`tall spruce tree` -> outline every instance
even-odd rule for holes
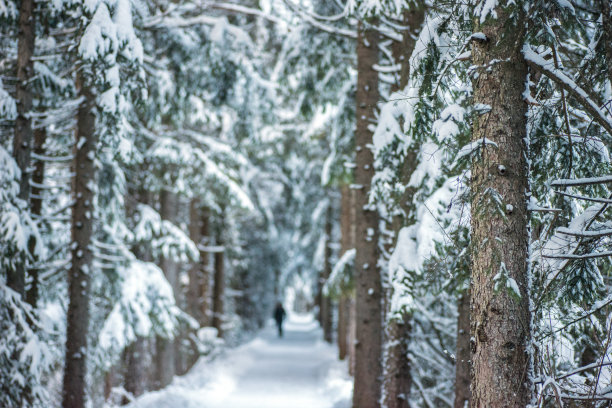
[[[525,12],[520,2],[499,2],[494,9],[482,4],[474,14],[474,31],[472,35],[473,90],[476,109],[472,134],[473,146],[477,151],[472,161],[471,174],[471,220],[472,225],[471,256],[472,285],[471,290],[471,323],[473,376],[471,405],[475,407],[506,406],[526,406],[531,400],[530,348],[531,335],[527,259],[529,242],[527,205],[528,179],[526,132],[526,118],[527,106],[523,97],[527,75],[527,65],[521,52],[525,35]]]

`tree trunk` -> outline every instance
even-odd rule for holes
[[[132,397],[137,397],[143,394],[145,390],[145,379],[144,375],[145,371],[145,353],[147,353],[145,339],[142,337],[138,336],[134,342],[129,346],[127,348],[125,352],[126,365],[124,385],[126,392],[130,393]],[[128,398],[124,397],[122,403],[127,405],[130,401]]]
[[[17,164],[21,171],[20,186],[18,197],[27,202],[29,201],[30,191],[30,165],[33,134],[31,120],[29,115],[32,108],[32,102],[33,98],[29,83],[34,74],[32,56],[34,51],[35,33],[35,20],[33,12],[34,0],[22,0],[20,6],[18,40],[16,96],[17,106],[17,117],[15,121],[15,129],[13,143],[13,155]],[[27,261],[26,257],[20,257],[19,261],[15,263],[15,267],[7,270],[6,285],[24,297],[25,291],[25,280]]]
[[[93,256],[91,249],[91,242],[93,230],[93,191],[87,186],[95,180],[94,156],[97,148],[97,137],[95,131],[95,97],[87,86],[83,84],[82,78],[78,76],[77,85],[84,100],[78,108],[74,150],[72,193],[73,204],[71,233],[72,239],[71,266],[68,272],[69,290],[69,302],[67,314],[66,350],[63,386],[63,408],[83,408],[85,404],[87,347],[87,337],[89,321],[89,303],[90,279]]]
[[[214,274],[213,297],[213,315],[212,324],[218,331],[218,336],[223,337],[224,294],[225,286],[224,259],[224,250],[217,250],[214,254]],[[217,246],[223,246],[223,241],[221,238],[221,230],[220,228],[217,238]]]
[[[176,371],[176,356],[174,344],[174,340],[158,336],[156,340],[156,383],[157,388],[162,388],[170,384]],[[174,194],[165,189],[160,192],[160,214],[162,219],[171,221],[176,216],[178,203],[177,198]],[[161,258],[161,267],[170,285],[173,289],[176,303],[179,304],[179,294],[178,265],[175,261],[165,258]]]
[[[378,74],[372,67],[378,62],[378,34],[376,30],[364,28],[360,22],[357,44],[357,74],[356,109],[357,123],[355,135],[356,155],[355,180],[357,187],[355,191],[356,223],[356,233],[355,246],[356,250],[355,267],[356,299],[356,332],[355,377],[353,401],[353,408],[373,408],[380,405],[381,349],[382,337],[381,276],[377,266],[378,256],[378,218],[376,209],[368,204],[368,195],[373,174],[373,155],[368,146],[372,143],[372,133],[368,126],[375,121],[374,110],[379,99]]]
[[[383,406],[386,408],[409,408],[409,398],[412,382],[410,362],[408,351],[411,334],[411,316],[403,312],[400,316],[395,316],[387,320],[385,328],[384,364],[383,389]]]
[[[486,34],[486,40],[474,39],[472,51],[473,63],[477,68],[473,76],[474,103],[488,108],[474,118],[472,139],[479,148],[472,160],[471,201],[472,252],[471,257],[472,284],[471,291],[471,325],[473,374],[472,381],[472,406],[477,408],[494,407],[524,407],[531,400],[532,390],[529,375],[530,312],[528,307],[529,294],[527,282],[528,230],[527,198],[528,186],[527,147],[525,142],[527,106],[522,97],[526,85],[527,69],[521,50],[524,38],[524,17],[522,8],[513,1],[500,1],[495,9],[497,18],[489,16],[483,24],[475,17],[475,31]],[[519,293],[513,294],[516,287]]]
[[[202,273],[203,259],[208,255],[204,252],[200,250],[200,255],[201,259],[196,262],[193,262],[188,272],[189,280],[189,285],[187,291],[186,302],[188,311],[191,316],[198,321],[200,327],[203,327],[204,316],[203,311],[201,306],[202,296],[201,292],[203,271]],[[189,234],[192,241],[200,248],[202,244],[203,233],[202,224],[202,211],[200,207],[200,203],[198,199],[192,199],[190,203],[190,213]],[[197,349],[191,348],[186,358],[186,369],[190,368],[197,361],[199,354]]]
[[[353,296],[349,300],[349,318],[348,337],[348,341],[349,365],[348,370],[350,375],[354,377],[355,375],[355,371],[356,349],[355,344],[357,340],[356,329],[356,302]]]
[[[412,326],[411,322],[412,318],[411,314],[407,312],[392,316],[388,301],[393,295],[391,285],[387,284],[385,304],[385,319],[383,365],[383,382],[382,386],[383,404],[386,408],[405,408],[410,407],[408,401],[412,384],[411,367],[409,356],[409,348]],[[405,11],[403,15],[403,24],[409,28],[404,31],[401,42],[397,42],[393,47],[395,62],[400,64],[401,68],[398,86],[396,90],[403,90],[408,84],[410,76],[410,66],[409,61],[425,18],[425,10],[423,5],[413,5],[410,11]],[[411,212],[410,204],[413,200],[414,188],[407,187],[399,204],[403,209],[405,216],[398,216],[394,217],[389,228],[394,233],[388,243],[387,253],[391,253],[394,249],[399,231],[407,222],[406,218]],[[401,171],[401,180],[403,185],[407,186],[418,162],[416,149],[412,149],[403,160]],[[402,251],[401,247],[396,249]]]
[[[456,349],[456,360],[455,393],[454,408],[469,408],[471,395],[470,390],[470,331],[470,292],[468,288],[461,294],[458,300],[457,344]]]
[[[145,337],[137,336],[134,342],[126,348],[123,362],[125,369],[122,371],[125,373],[124,386],[125,390],[134,397],[142,395],[148,385],[147,367],[155,354],[154,350],[149,349],[150,343]],[[131,191],[126,200],[126,214],[129,219],[136,213],[137,203],[149,204],[151,201],[149,197],[150,193],[142,187],[137,193]],[[144,247],[139,245],[134,245],[131,249],[135,256],[139,259],[146,262],[151,262],[152,256],[149,250]],[[125,397],[121,400],[123,404],[127,404],[131,401]]]
[[[355,290],[352,290],[349,297],[349,306],[348,310],[349,314],[348,321],[348,338],[347,343],[348,347],[349,365],[348,370],[350,375],[354,377],[355,371],[355,353],[356,355],[355,347],[357,339],[356,334],[356,311]],[[355,248],[356,234],[356,217],[357,209],[355,205],[356,190],[350,188],[350,201],[351,205],[350,212],[350,225],[348,229],[349,235],[349,243],[351,248]],[[353,266],[353,277],[355,274],[355,269]]]
[[[341,294],[338,305],[337,343],[339,354],[339,359],[344,360],[348,354],[348,334],[350,311],[349,312],[350,300],[349,288],[341,287]],[[352,209],[351,192],[348,185],[344,184],[341,188],[340,218],[341,242],[341,257],[348,250],[352,248],[351,233],[351,213]]]
[[[211,295],[209,251],[200,250],[200,257],[199,281],[200,287],[199,294],[200,320],[200,326],[204,327],[211,325],[211,307],[210,303]],[[209,212],[207,209],[203,209],[201,215],[200,231],[202,245],[210,244],[209,227]]]
[[[30,199],[31,215],[34,217],[40,217],[42,213],[42,208],[43,202],[42,198],[43,190],[32,185]],[[33,269],[29,272],[32,280],[26,295],[27,302],[35,308],[37,306],[38,296],[39,278],[37,269]],[[45,127],[34,131],[34,153],[42,156],[45,152],[44,145],[47,136]],[[37,185],[42,185],[44,181],[44,170],[45,166],[43,160],[36,160],[32,177],[32,181]],[[29,241],[29,253],[33,255],[35,243],[34,241]]]
[[[607,63],[608,79],[612,85],[612,5],[609,0],[600,0],[601,4],[601,8],[603,29],[603,34],[602,39],[604,46],[606,54]]]
[[[348,326],[349,306],[350,302],[348,296],[345,294],[341,294],[340,298],[338,301],[338,313],[337,332],[337,336],[338,358],[341,360],[345,360],[347,356],[348,352],[347,341],[348,343]]]
[[[400,64],[400,70],[397,83],[393,84],[391,88],[392,92],[403,90],[408,84],[410,77],[410,67],[409,60],[412,55],[416,41],[420,33],[425,17],[425,6],[418,1],[411,5],[409,10],[403,11],[403,25],[408,28],[403,33],[401,42],[397,41],[393,43],[392,48],[393,56],[396,64]]]
[[[331,202],[327,209],[325,226],[326,242],[324,253],[323,283],[327,282],[331,274],[332,265],[331,264],[331,257],[332,255],[331,244],[333,208],[332,208]],[[333,307],[331,298],[322,294],[321,309],[322,324],[324,340],[329,343],[333,343]]]
[[[193,263],[189,270],[189,285],[186,298],[188,311],[198,322],[202,321],[200,304],[201,266],[201,261]],[[192,199],[190,203],[190,213],[189,234],[190,238],[196,245],[200,246],[202,239],[202,222],[200,204],[198,199]]]
[[[317,308],[316,311],[316,318],[320,326],[323,327],[323,315],[322,311],[323,307],[323,295],[324,273],[322,269],[317,272],[318,277],[317,281],[316,296],[314,300]]]

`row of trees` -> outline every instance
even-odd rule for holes
[[[354,407],[463,406],[488,407],[517,406],[608,406],[610,399],[610,306],[608,189],[610,125],[610,66],[609,2],[434,2],[363,2],[348,3],[343,11],[357,13],[357,73],[355,150],[350,211],[341,220],[344,253],[328,282],[328,292],[338,298],[338,336],[341,358],[347,347],[354,356]],[[354,297],[354,339],[346,331],[345,297]],[[331,20],[319,15],[320,23]]]
[[[218,334],[230,342],[263,324],[287,286],[295,300],[315,294],[326,341],[337,339],[341,359],[348,356],[355,381],[353,407],[536,406],[604,406],[610,401],[610,311],[609,192],[612,74],[612,14],[607,0],[434,2],[393,0],[334,2],[132,2],[128,0],[36,3],[0,1],[1,38],[0,147],[0,194],[3,333],[9,333],[0,345],[3,406],[60,405],[57,394],[63,387],[63,407],[128,401],[148,389],[163,387],[202,356],[219,350]]]
[[[127,403],[145,391],[167,386],[175,375],[184,374],[200,356],[214,356],[227,344],[236,344],[268,320],[272,306],[292,281],[300,296],[310,294],[309,273],[323,257],[315,254],[320,233],[331,225],[332,203],[320,181],[328,144],[319,119],[324,116],[343,124],[344,110],[325,107],[331,97],[303,84],[317,84],[324,68],[311,65],[301,39],[311,27],[305,24],[294,29],[264,16],[255,4],[220,4],[213,6],[192,2],[142,2],[101,0],[92,2],[0,2],[0,80],[0,195],[2,286],[2,342],[0,346],[0,406],[80,406]],[[343,67],[337,72],[346,79],[332,86],[345,91],[350,69]],[[331,67],[330,50],[318,59]]]

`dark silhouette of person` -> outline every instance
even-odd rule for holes
[[[279,337],[283,337],[283,329],[282,325],[284,320],[286,316],[286,313],[283,307],[281,302],[277,302],[274,312],[274,319],[275,319],[278,331],[278,335]]]

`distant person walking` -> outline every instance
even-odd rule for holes
[[[283,330],[282,325],[284,320],[286,316],[286,313],[283,307],[281,302],[277,302],[274,312],[274,319],[275,319],[278,330],[278,335],[279,337],[283,337]]]

